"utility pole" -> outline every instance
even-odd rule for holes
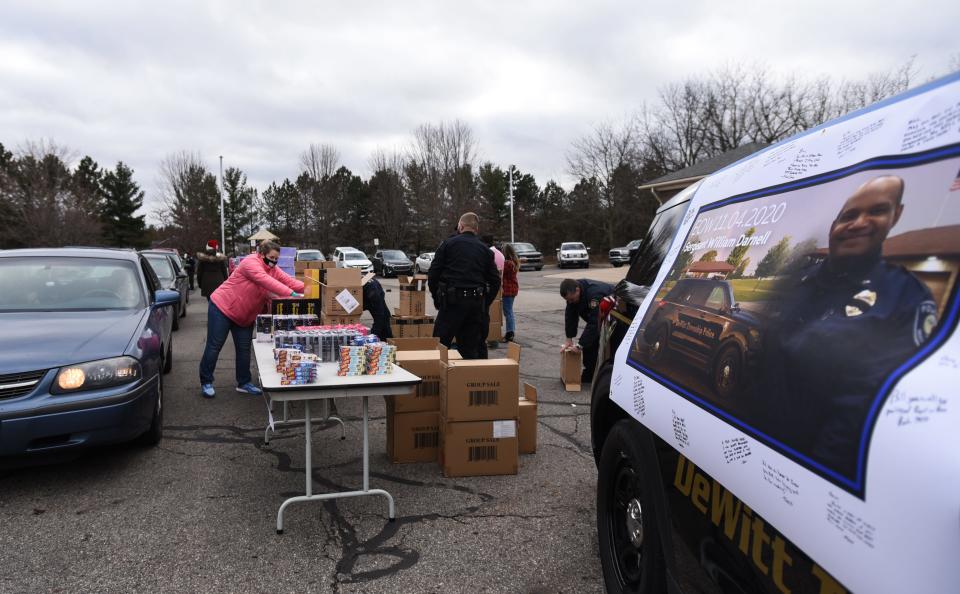
[[[510,164],[509,173],[509,193],[510,215],[510,242],[514,243],[515,239],[514,234],[514,191],[513,176],[514,166]]]
[[[223,156],[220,155],[220,210],[221,243],[224,254],[227,254],[227,249],[225,241],[225,232],[224,219],[225,215],[224,204],[224,191],[223,168]]]

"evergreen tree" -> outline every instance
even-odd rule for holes
[[[224,171],[224,217],[225,239],[226,245],[222,247],[225,254],[236,254],[246,243],[246,238],[255,231],[252,227],[254,223],[255,215],[256,190],[248,185],[246,175],[239,169],[231,167]],[[241,253],[247,253],[244,249]]]
[[[105,243],[110,246],[143,248],[148,246],[144,214],[136,217],[135,213],[143,206],[144,193],[133,178],[133,170],[120,161],[114,171],[105,171],[100,182],[102,198],[101,219],[103,223],[103,235]]]

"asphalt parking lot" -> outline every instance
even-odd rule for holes
[[[197,369],[205,335],[206,301],[195,291],[180,331],[175,334],[173,372],[165,378],[165,436],[158,448],[144,449],[124,445],[94,450],[71,462],[0,472],[0,551],[2,592],[127,592],[131,591],[272,592],[599,592],[603,590],[594,524],[595,470],[589,444],[589,391],[565,393],[558,378],[558,350],[563,338],[563,303],[557,292],[561,278],[614,273],[611,269],[559,271],[549,266],[542,271],[521,273],[517,341],[522,347],[521,378],[540,389],[538,453],[522,457],[518,476],[446,479],[436,464],[391,465],[384,454],[385,425],[383,400],[371,399],[371,486],[389,489],[397,503],[397,522],[387,523],[385,501],[373,497],[292,505],[285,513],[285,534],[275,534],[276,509],[285,498],[303,493],[303,429],[283,429],[266,446],[263,441],[266,412],[263,400],[234,392],[232,347],[228,341],[216,373],[217,398],[208,401],[199,396]],[[360,401],[341,401],[337,409],[347,423],[347,439],[340,442],[337,428],[320,428],[314,433],[314,490],[356,488],[361,482]],[[388,292],[388,304],[397,300],[396,290]],[[384,280],[384,288],[396,287],[396,280]],[[506,356],[503,348],[491,352],[491,356]]]

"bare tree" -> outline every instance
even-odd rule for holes
[[[200,155],[194,152],[181,151],[167,156],[161,163],[160,173],[161,179],[161,206],[156,214],[165,225],[176,230],[175,238],[179,245],[188,246],[192,249],[204,245],[207,240],[220,237],[219,226],[219,191],[216,177],[208,171]]]
[[[338,150],[334,146],[326,144],[312,144],[300,155],[301,172],[306,173],[315,181],[319,182],[325,178],[332,177],[341,164],[341,156]]]
[[[466,210],[476,206],[476,187],[474,182],[473,169],[477,152],[477,142],[469,125],[459,120],[443,122],[438,125],[423,124],[415,130],[409,157],[412,172],[416,172],[417,181],[413,184],[415,209],[430,216],[426,225],[434,238],[443,238],[442,230],[451,226],[456,218]]]

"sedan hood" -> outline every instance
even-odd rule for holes
[[[4,374],[50,368],[81,362],[122,355],[146,313],[142,310],[129,311],[35,312],[11,313],[0,313],[0,374]]]

